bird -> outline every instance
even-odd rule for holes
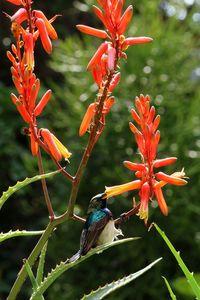
[[[67,262],[73,262],[77,260],[82,256],[86,255],[88,251],[92,248],[108,243],[112,242],[117,239],[118,236],[123,234],[121,230],[116,228],[114,222],[113,216],[111,211],[107,207],[107,201],[104,192],[93,197],[90,201],[87,212],[87,216],[86,221],[83,228],[80,239],[80,248],[77,253],[72,256]]]

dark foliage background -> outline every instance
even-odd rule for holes
[[[143,1],[135,0],[133,4],[135,13],[129,32],[130,36],[145,35],[153,37],[154,43],[147,45],[140,45],[127,49],[128,61],[121,63],[122,80],[115,93],[117,102],[112,111],[108,116],[105,131],[93,153],[81,185],[76,208],[77,213],[84,217],[90,197],[104,190],[105,185],[114,185],[132,180],[132,175],[122,165],[123,160],[139,160],[135,143],[128,127],[128,123],[131,119],[129,111],[133,104],[133,98],[141,93],[150,94],[152,101],[161,117],[161,143],[159,149],[159,157],[178,156],[177,165],[164,170],[170,172],[184,168],[190,178],[188,186],[182,187],[168,186],[164,191],[171,212],[167,218],[162,216],[154,201],[150,210],[150,220],[158,223],[181,252],[184,260],[192,271],[198,273],[200,264],[200,211],[199,200],[200,178],[200,114],[199,110],[200,92],[200,56],[199,52],[200,38],[199,28],[200,20],[200,0],[174,1]],[[51,57],[47,57],[39,44],[36,48],[36,72],[43,83],[44,87],[51,87],[55,95],[46,109],[40,122],[41,126],[50,128],[67,146],[73,154],[69,168],[70,172],[74,174],[86,144],[87,136],[78,138],[78,129],[82,118],[89,103],[93,101],[96,91],[90,74],[85,71],[87,63],[99,44],[98,39],[80,36],[75,29],[75,24],[80,23],[96,26],[100,24],[91,13],[91,5],[96,1],[69,1],[57,0],[49,2],[38,0],[33,5],[45,12],[50,17],[58,12],[62,14],[55,25],[61,39],[55,43],[55,49]],[[106,283],[140,269],[158,257],[163,256],[163,261],[152,270],[128,286],[114,293],[109,299],[155,299],[169,299],[168,293],[161,277],[163,274],[171,282],[182,275],[172,256],[154,230],[148,232],[141,221],[136,217],[132,217],[122,228],[125,236],[139,236],[143,238],[133,243],[113,248],[102,255],[91,258],[88,262],[65,274],[49,289],[45,299],[52,300],[80,299],[83,294]],[[18,116],[10,101],[9,94],[13,89],[9,72],[10,66],[5,54],[11,43],[8,20],[1,14],[0,39],[0,96],[1,100],[0,111],[0,159],[1,163],[0,188],[2,192],[18,180],[38,174],[36,160],[31,157],[26,137],[21,134],[24,125]],[[40,183],[36,183],[14,194],[0,213],[0,230],[5,232],[11,229],[43,229],[49,220],[41,191]],[[28,256],[38,238],[16,238],[2,244],[0,250],[0,299],[4,300],[20,268],[23,258]],[[60,261],[72,255],[79,248],[79,238],[82,225],[72,221],[59,227],[49,241],[46,271]],[[59,175],[47,183],[57,215],[65,211],[71,184]],[[116,217],[130,208],[133,194],[118,197],[110,202],[110,207]],[[12,14],[13,6],[1,1],[1,10]],[[47,171],[53,170],[54,166],[44,154],[44,164]],[[20,299],[25,300],[31,285],[27,282]],[[181,299],[189,299],[188,296],[181,295]]]

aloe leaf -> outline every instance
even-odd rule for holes
[[[174,293],[173,292],[171,287],[167,279],[163,276],[162,277],[164,280],[170,294],[172,300],[177,300],[177,299]]]
[[[20,236],[27,236],[42,235],[44,231],[31,231],[21,230],[23,231],[18,230],[14,231],[10,230],[9,232],[5,233],[0,233],[0,243],[1,243],[6,240],[12,238]]]
[[[40,255],[39,262],[37,270],[36,280],[38,285],[40,285],[43,279],[44,268],[45,260],[46,253],[47,249],[48,241],[44,246],[42,250]]]
[[[36,291],[36,290],[38,286],[38,284],[34,275],[30,266],[28,262],[28,260],[24,259],[24,263],[27,273],[29,277],[34,291]],[[44,300],[44,297],[42,295],[38,295],[36,299],[39,300]]]
[[[102,245],[90,250],[86,255],[81,257],[77,260],[69,263],[70,262],[60,262],[55,268],[51,270],[51,272],[47,274],[47,278],[46,276],[43,281],[39,286],[36,291],[32,294],[31,299],[32,300],[36,300],[38,295],[40,295],[44,293],[54,281],[66,271],[71,268],[77,265],[90,257],[95,254],[98,254],[110,248],[123,243],[132,241],[137,239],[139,238],[126,238],[128,239],[123,239],[115,241],[116,242],[109,243]]]
[[[23,261],[27,272],[29,277],[34,291],[36,290],[38,285],[37,286],[37,282],[30,266],[27,260],[25,258]]]
[[[18,181],[14,186],[10,186],[7,191],[5,191],[3,192],[1,197],[0,198],[0,210],[9,197],[20,189],[34,182],[42,179],[49,178],[55,175],[56,174],[60,173],[60,170],[58,170],[53,172],[52,172],[41,175],[37,175],[33,177],[24,179],[23,181]]]
[[[192,272],[189,271],[189,270],[182,259],[180,255],[180,252],[176,251],[176,250],[168,238],[165,234],[159,227],[158,225],[154,223],[153,225],[154,225],[156,229],[167,245],[177,261],[179,265],[186,277],[188,281],[189,285],[190,285],[197,300],[200,300],[200,287],[194,277]]]
[[[131,274],[120,279],[111,283],[107,284],[104,286],[99,288],[95,291],[93,291],[88,295],[84,295],[82,299],[81,300],[98,300],[102,299],[114,291],[124,286],[143,274],[144,273],[150,269],[163,258],[159,258],[144,268],[135,273]]]

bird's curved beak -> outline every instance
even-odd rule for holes
[[[104,193],[106,192],[102,193],[102,199],[107,200],[106,193]]]

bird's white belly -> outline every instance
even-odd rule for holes
[[[114,221],[112,220],[110,220],[106,225],[102,232],[101,233],[98,239],[97,244],[98,245],[100,245],[112,242],[118,237],[116,236],[123,235],[121,229],[117,229],[114,224]]]

